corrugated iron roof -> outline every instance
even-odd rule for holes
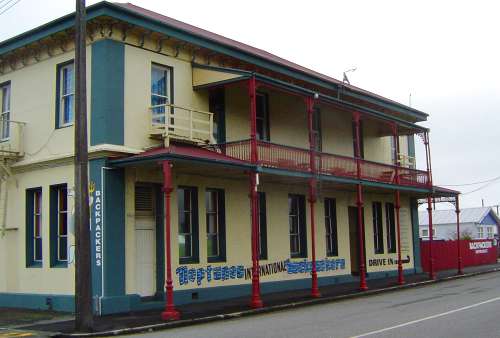
[[[495,216],[493,216],[497,221],[500,221],[496,215],[493,211],[491,207],[480,207],[476,208],[465,208],[460,210],[460,223],[480,223],[486,216],[490,212]],[[455,209],[451,210],[433,210],[432,215],[433,225],[442,224],[456,224],[456,216]],[[429,224],[428,211],[419,211],[419,225],[423,226],[427,226]]]
[[[358,87],[345,83],[334,78],[310,69],[302,66],[263,50],[206,30],[186,23],[161,14],[144,8],[131,3],[126,3],[114,2],[113,4],[132,11],[176,28],[190,33],[240,50],[249,54],[257,56],[267,60],[323,80],[332,83],[343,86],[353,91],[365,94],[394,104],[427,116],[427,114],[423,112],[398,102]]]

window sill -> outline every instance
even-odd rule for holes
[[[60,129],[64,129],[69,127],[73,127],[74,125],[74,123],[69,123],[71,124],[57,125],[55,129],[57,130]]]
[[[42,268],[43,266],[42,262],[31,262],[25,266],[27,267],[25,268]]]
[[[10,141],[10,137],[6,138],[0,139],[0,143],[9,142]]]
[[[67,262],[59,261],[51,265],[51,268],[66,268],[68,267],[68,263]]]
[[[207,258],[207,262],[210,263],[224,263],[226,262],[226,258],[222,257],[214,257],[210,258]]]
[[[179,259],[179,264],[199,264],[199,259],[197,258],[195,259]]]

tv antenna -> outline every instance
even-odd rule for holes
[[[353,67],[353,68],[347,70],[343,72],[343,82],[349,84],[350,84],[350,82],[347,76],[348,71],[349,72],[353,72],[357,70],[357,67]]]

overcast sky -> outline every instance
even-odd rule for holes
[[[500,176],[499,130],[500,126],[500,46],[499,42],[500,22],[500,6],[494,1],[303,1],[254,0],[250,1],[220,0],[216,1],[136,0],[135,4],[268,51],[312,69],[342,80],[343,70],[358,67],[349,77],[352,84],[408,105],[411,92],[411,106],[429,114],[429,121],[422,124],[431,128],[431,146],[434,183],[438,185],[461,184],[486,180]],[[0,40],[6,39],[74,11],[74,0],[22,0],[0,16]],[[462,207],[480,206],[483,198],[486,205],[500,204],[500,179],[476,192],[467,193],[483,185],[452,187],[463,192]],[[420,140],[416,138],[419,167],[425,167],[423,149]],[[87,1],[88,6],[99,1]]]

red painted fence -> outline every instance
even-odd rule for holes
[[[495,264],[497,261],[497,248],[493,244],[493,240],[461,240],[460,243],[462,262],[462,267],[490,264]],[[457,254],[458,254],[457,241],[433,241],[433,245],[434,271],[457,269],[458,265],[458,261]],[[429,272],[429,241],[424,241],[420,241],[422,267],[425,272]]]

